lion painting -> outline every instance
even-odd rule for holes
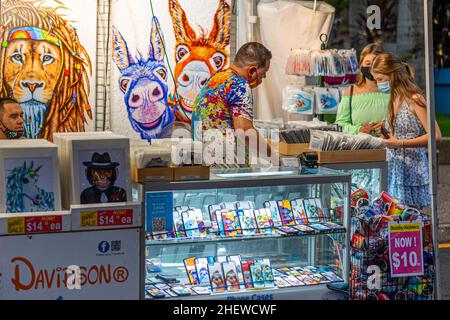
[[[26,138],[41,138],[51,140],[54,132],[83,132],[87,123],[87,117],[92,120],[92,112],[88,101],[89,91],[89,75],[92,71],[91,62],[86,50],[80,43],[76,31],[57,11],[63,7],[53,8],[42,5],[42,1],[36,0],[7,0],[2,2],[1,20],[3,25],[0,35],[1,46],[0,55],[0,95],[13,97],[18,100],[24,112]]]

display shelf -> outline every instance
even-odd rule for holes
[[[184,244],[188,244],[197,243],[195,244],[204,243],[231,242],[236,242],[243,241],[241,242],[252,241],[258,241],[270,239],[298,238],[307,238],[325,235],[340,234],[344,234],[348,231],[344,228],[339,229],[326,231],[318,231],[314,233],[308,234],[287,235],[277,234],[263,234],[251,236],[229,237],[218,237],[196,238],[176,239],[178,238],[170,239],[148,239],[147,235],[146,246],[168,246]]]

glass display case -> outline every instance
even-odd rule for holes
[[[351,176],[327,169],[290,170],[277,168],[269,170],[243,169],[213,171],[209,181],[158,183],[143,184],[147,220],[145,297],[149,299],[163,298],[188,299],[320,299],[330,293],[325,284],[347,280],[349,264],[349,234],[350,230],[349,207],[351,184]]]
[[[369,194],[370,198],[374,198],[384,191],[387,191],[387,162],[368,162],[364,163],[351,163],[329,164],[324,164],[325,167],[347,173],[352,175],[352,186],[353,190],[363,188]]]

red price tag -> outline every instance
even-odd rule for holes
[[[98,226],[116,226],[133,225],[133,210],[129,209],[130,210],[114,210],[102,211],[98,211],[97,220]]]
[[[62,232],[62,216],[42,216],[38,217],[25,217],[25,234],[48,233]]]

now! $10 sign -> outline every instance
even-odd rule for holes
[[[420,276],[424,274],[423,250],[422,239],[422,223],[419,222],[415,223],[394,223],[389,224],[389,253],[391,273],[391,277],[399,277]]]

